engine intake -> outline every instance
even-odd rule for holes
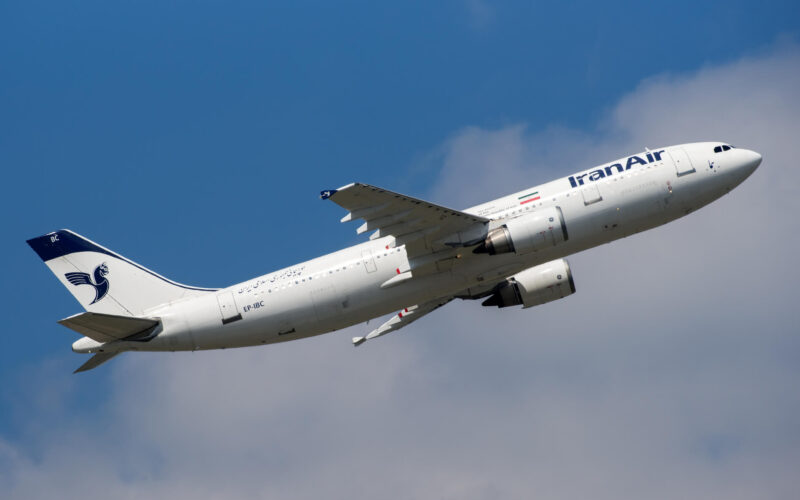
[[[560,259],[527,269],[509,278],[505,282],[501,283],[495,293],[482,303],[483,306],[496,306],[500,308],[518,305],[523,305],[523,309],[553,301],[575,293],[576,289],[568,262],[564,259]]]
[[[558,244],[568,240],[568,234],[561,207],[550,207],[543,210],[524,216],[508,220],[504,225],[490,231],[484,241],[472,251],[476,253],[486,253],[493,255],[513,252],[519,255],[525,254]]]

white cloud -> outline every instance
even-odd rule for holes
[[[798,250],[798,172],[793,162],[795,138],[800,136],[800,48],[790,45],[769,53],[686,75],[650,78],[618,103],[597,131],[529,130],[522,124],[498,130],[468,128],[453,135],[440,149],[442,169],[431,198],[455,206],[473,205],[521,185],[533,185],[643,148],[695,140],[725,140],[760,151],[766,160],[759,170],[731,194],[695,214],[657,230],[571,257],[579,292],[568,299],[527,311],[480,308],[478,303],[455,303],[407,329],[355,350],[348,345],[352,331],[259,349],[175,355],[127,355],[105,369],[113,377],[107,407],[98,414],[66,419],[62,406],[39,406],[26,432],[40,436],[0,440],[0,484],[5,498],[106,497],[218,497],[345,498],[371,496],[401,498],[623,498],[785,498],[797,492],[800,443],[798,346],[793,312],[800,273],[793,261]],[[30,381],[29,393],[37,394],[47,385],[44,378]],[[60,388],[68,395],[80,388],[68,383]]]

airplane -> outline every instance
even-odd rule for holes
[[[89,371],[125,351],[190,351],[253,346],[288,341],[324,334],[394,312],[390,319],[364,336],[353,337],[354,346],[405,327],[455,299],[482,300],[482,306],[529,308],[569,296],[577,291],[566,256],[673,221],[723,196],[750,176],[763,160],[761,154],[720,142],[698,142],[644,151],[460,211],[367,184],[354,183],[321,192],[320,198],[334,202],[347,211],[341,222],[363,220],[356,233],[372,232],[365,242],[225,288],[203,288],[179,284],[65,228],[26,241],[86,311],[58,321],[83,336],[72,344],[73,352],[95,354],[74,372]]]

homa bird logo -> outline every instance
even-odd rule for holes
[[[90,304],[90,305],[95,303],[102,299],[108,293],[109,287],[109,281],[104,277],[110,273],[107,266],[105,262],[94,269],[94,283],[88,273],[82,272],[73,272],[64,274],[66,278],[72,285],[89,285],[93,287],[96,294],[95,298]]]

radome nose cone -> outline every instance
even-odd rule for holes
[[[750,150],[746,150],[747,158],[746,163],[746,167],[748,171],[748,174],[756,170],[759,165],[761,164],[762,160],[762,155],[754,151]]]

